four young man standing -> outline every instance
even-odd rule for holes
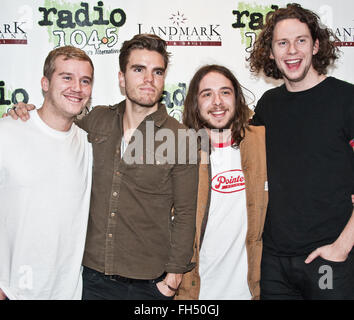
[[[91,208],[84,260],[84,299],[115,299],[172,298],[179,286],[176,298],[184,299],[354,299],[353,266],[354,222],[351,198],[354,180],[354,157],[350,142],[354,136],[354,86],[325,75],[328,67],[337,58],[330,31],[320,27],[318,18],[313,12],[292,4],[269,15],[264,29],[257,40],[250,58],[251,72],[263,71],[267,76],[284,79],[285,85],[266,92],[258,102],[252,124],[248,124],[251,114],[247,106],[239,83],[227,68],[215,65],[201,67],[191,81],[185,103],[183,122],[188,127],[197,131],[206,129],[212,151],[201,149],[200,154],[198,197],[196,209],[197,168],[195,164],[161,164],[158,158],[151,166],[144,163],[150,153],[155,154],[158,144],[141,155],[142,164],[126,165],[124,158],[135,137],[133,132],[145,132],[151,120],[154,133],[166,128],[175,131],[186,128],[167,116],[165,109],[158,102],[162,92],[168,59],[164,43],[156,36],[140,35],[123,44],[120,56],[120,86],[125,90],[126,100],[116,106],[95,108],[78,124],[88,132],[88,139],[92,144],[94,157]],[[324,291],[319,284],[320,267],[329,264],[333,273],[333,289]],[[194,255],[190,264],[195,224]],[[267,170],[269,183],[269,201],[267,210],[268,194]],[[174,218],[169,214],[174,207]],[[264,246],[262,254],[262,234]]]

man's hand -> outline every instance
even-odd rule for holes
[[[343,262],[347,259],[348,255],[348,251],[339,245],[337,241],[333,243],[332,244],[323,246],[315,250],[309,255],[305,261],[305,263],[309,264],[310,263],[319,256],[326,260],[336,262]]]
[[[36,107],[32,104],[26,104],[22,102],[17,103],[19,104],[14,105],[14,107],[8,111],[8,113],[3,115],[3,117],[7,116],[11,116],[14,120],[17,120],[19,118],[24,121],[26,121],[30,118],[29,113],[29,111],[34,110]]]
[[[0,300],[5,300],[7,297],[4,292],[0,289]]]
[[[182,274],[168,273],[163,281],[157,283],[157,286],[159,290],[163,295],[171,297],[175,295],[178,288],[182,280]],[[169,289],[171,288],[175,290],[173,290]]]

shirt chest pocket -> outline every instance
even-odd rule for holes
[[[174,164],[166,163],[166,159],[160,158],[155,155],[154,164],[146,164],[136,165],[136,171],[135,176],[137,189],[140,191],[152,194],[171,194],[172,190],[172,185],[173,171]]]
[[[109,135],[108,134],[88,133],[88,137],[87,135],[88,141],[92,144],[93,154],[93,168],[95,169],[100,168],[106,165],[107,164],[108,156],[108,139]]]

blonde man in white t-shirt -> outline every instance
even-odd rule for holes
[[[26,122],[5,118],[0,120],[0,135],[7,138],[0,140],[0,221],[0,299],[39,299],[43,300],[72,299],[81,299],[82,291],[81,264],[85,241],[91,186],[92,154],[91,147],[87,140],[86,133],[73,123],[75,118],[89,102],[92,90],[94,68],[91,60],[82,50],[69,46],[52,50],[46,59],[44,67],[44,75],[41,80],[41,86],[44,93],[44,102],[40,109],[31,111],[30,119]]]

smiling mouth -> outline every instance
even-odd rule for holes
[[[288,69],[293,70],[298,69],[301,64],[302,60],[300,59],[295,59],[291,60],[286,60],[285,63],[287,65]]]
[[[81,98],[69,95],[64,95],[65,98],[71,102],[76,103],[80,103],[83,99]]]
[[[225,110],[220,110],[210,111],[209,113],[215,118],[223,118],[226,114],[227,110],[223,109]]]

